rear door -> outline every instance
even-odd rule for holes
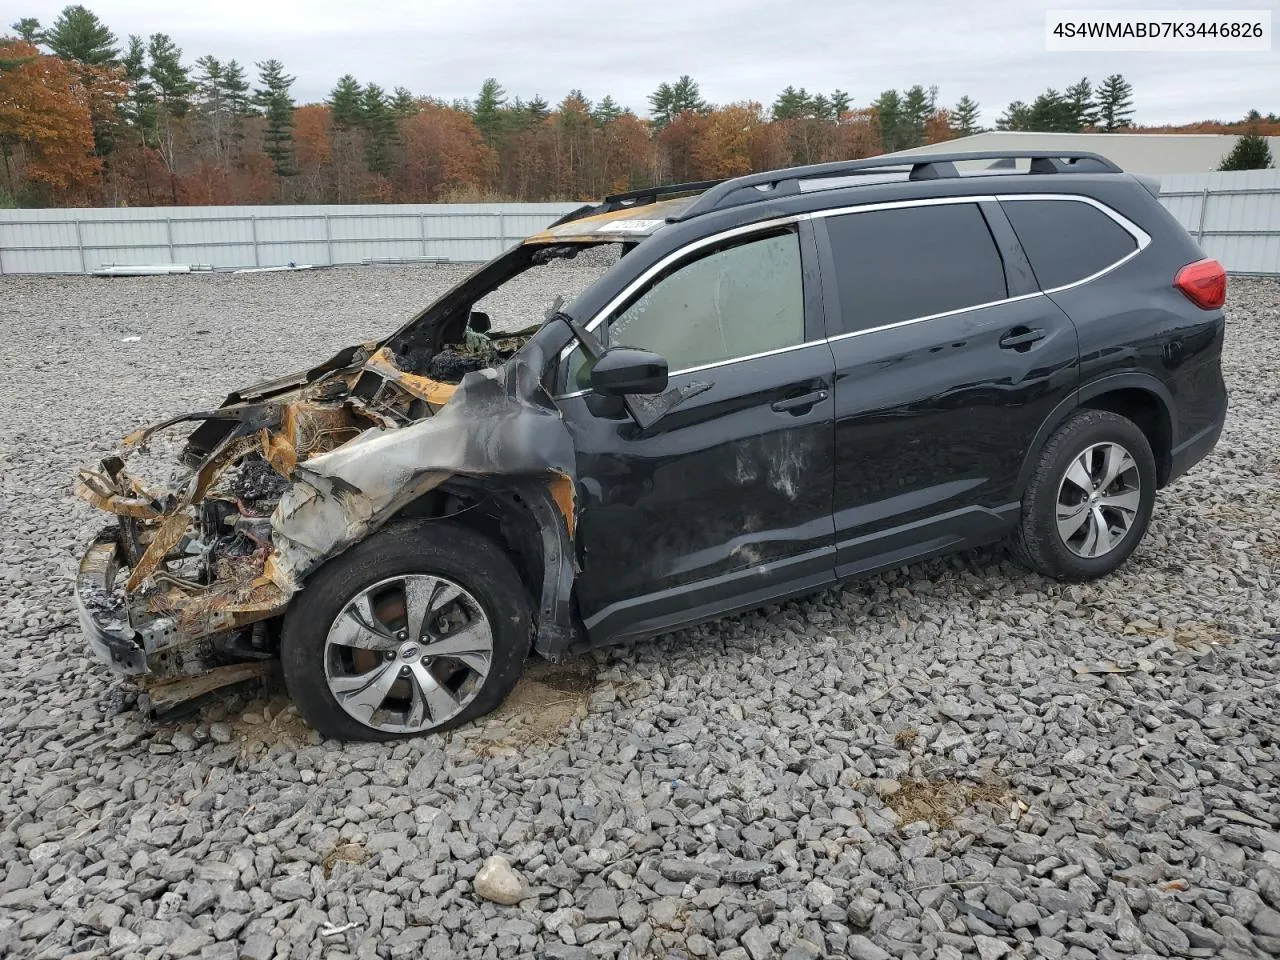
[[[556,399],[578,450],[580,520],[576,538],[580,570],[574,590],[580,613],[592,639],[649,633],[768,599],[783,591],[811,589],[833,581],[833,358],[826,341],[812,229],[808,224],[793,224],[708,245],[676,258],[621,299],[595,331],[608,345],[650,348],[668,359],[671,387],[710,385],[642,431],[628,416],[588,390],[589,375],[577,350],[567,357],[566,394]]]
[[[1064,312],[1039,292],[1017,240],[994,199],[949,198],[865,207],[829,215],[817,221],[828,320],[836,366],[836,477],[834,498],[838,575],[843,576],[997,539],[1007,533],[1019,514],[1017,475],[1035,433],[1057,404],[1068,400],[1078,381],[1079,350],[1075,328]]]

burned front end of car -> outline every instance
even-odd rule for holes
[[[80,621],[90,647],[115,672],[139,677],[156,709],[261,674],[263,662],[276,655],[278,621],[317,567],[399,515],[434,497],[428,516],[478,503],[518,505],[524,516],[517,525],[534,596],[541,597],[535,644],[550,655],[567,646],[572,629],[567,602],[573,579],[573,449],[559,413],[539,379],[546,360],[529,341],[540,325],[507,334],[486,333],[488,318],[471,310],[480,295],[548,256],[546,248],[516,248],[482,268],[386,340],[347,348],[322,366],[231,394],[222,406],[165,420],[127,436],[112,454],[77,471],[75,494],[114,517],[82,556],[76,590]]]
[[[82,558],[76,586],[81,625],[94,652],[120,674],[149,674],[158,679],[191,677],[272,655],[267,622],[281,614],[298,588],[298,570],[281,564],[272,515],[306,463],[368,432],[389,432],[435,414],[450,400],[457,386],[399,370],[388,348],[368,345],[339,358],[335,369],[301,377],[301,381],[264,399],[233,402],[215,410],[186,414],[127,436],[116,453],[78,471],[74,489],[83,500],[116,516],[114,523],[101,532]],[[191,425],[172,478],[160,485],[131,472],[133,462],[145,459],[157,438]],[[508,338],[512,348],[524,340]]]

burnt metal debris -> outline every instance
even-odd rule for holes
[[[81,624],[94,650],[119,673],[147,676],[155,711],[171,710],[177,702],[260,675],[259,652],[265,625],[281,615],[317,566],[364,538],[431,491],[454,484],[483,486],[485,498],[517,498],[537,528],[526,537],[542,578],[534,646],[552,658],[565,650],[574,636],[568,602],[574,576],[574,450],[560,413],[538,380],[544,357],[518,353],[538,327],[498,335],[468,328],[472,305],[483,293],[550,256],[576,254],[577,247],[529,244],[492,261],[384,341],[350,347],[315,369],[231,394],[221,408],[176,416],[128,435],[115,453],[79,470],[74,489],[81,498],[116,517],[82,559],[78,579]],[[166,431],[190,426],[175,479],[161,485],[134,474],[127,465]]]

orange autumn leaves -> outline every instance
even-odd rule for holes
[[[101,97],[102,90],[93,91],[95,80],[108,87],[112,81],[108,72],[84,66],[74,72],[68,64],[56,57],[43,55],[31,44],[21,41],[0,41],[0,59],[8,66],[0,74],[0,149],[4,155],[4,176],[11,180],[19,167],[26,180],[46,186],[50,191],[73,202],[88,195],[95,185],[101,166],[101,160],[94,155],[94,135],[91,109]]]

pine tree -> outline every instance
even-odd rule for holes
[[[127,94],[119,109],[120,117],[134,129],[139,146],[144,149],[158,147],[156,96],[147,66],[147,53],[146,44],[140,36],[132,35],[128,38],[128,46],[120,62],[124,75]],[[148,165],[144,162],[141,166],[146,199],[149,204],[155,203]]]
[[[1068,87],[1065,92],[1065,98],[1071,107],[1072,130],[1077,131],[1097,125],[1097,112],[1091,83],[1087,77],[1083,77],[1075,84]]]
[[[473,120],[485,139],[491,142],[497,139],[502,131],[504,118],[503,109],[506,104],[506,92],[495,78],[487,78],[483,83],[472,110]]]
[[[223,83],[224,69],[220,61],[211,54],[197,58],[194,65],[195,71],[194,80],[195,88],[194,92],[197,104],[203,108],[222,111],[226,105]]]
[[[531,121],[535,123],[545,120],[550,115],[550,107],[548,102],[539,95],[536,95],[524,105],[524,112]]]
[[[1037,97],[1030,107],[1025,129],[1042,132],[1071,132],[1079,128],[1075,126],[1075,107],[1055,89],[1050,88]]]
[[[146,143],[148,131],[154,127],[154,88],[147,72],[145,43],[140,36],[131,35],[128,40],[128,47],[121,62],[129,95],[121,106],[121,113],[125,120],[139,131],[142,142]]]
[[[148,44],[149,73],[154,83],[158,100],[164,113],[175,120],[184,116],[190,106],[190,96],[194,89],[188,69],[181,63],[182,49],[176,46],[168,35],[161,33],[152,34]]]
[[[364,88],[360,100],[360,122],[366,133],[365,144],[366,167],[370,172],[384,175],[390,172],[392,164],[391,147],[396,139],[396,118],[384,90],[376,84],[370,83]]]
[[[284,73],[283,64],[274,58],[257,63],[260,87],[254,90],[254,102],[265,110],[266,126],[263,135],[263,151],[271,160],[281,194],[283,193],[283,179],[297,174],[295,152],[293,140],[294,104],[289,91],[295,78]]]
[[[206,139],[211,142],[216,159],[224,167],[230,163],[244,134],[244,118],[248,112],[248,83],[240,66],[234,59],[224,64],[210,54],[196,59],[194,82],[194,107]]]
[[[224,63],[222,83],[229,112],[236,122],[237,128],[242,130],[242,119],[254,112],[250,95],[250,85],[243,67],[234,58]],[[237,136],[243,136],[242,132]]]
[[[902,130],[905,140],[900,147],[909,148],[918,146],[923,142],[924,126],[936,108],[936,88],[931,88],[927,91],[922,86],[917,84],[906,91],[902,101]]]
[[[1030,129],[1031,119],[1031,108],[1022,101],[1013,101],[1008,106],[1005,112],[997,121],[997,129],[1008,131],[1025,131]]]
[[[1098,89],[1096,99],[1098,124],[1103,132],[1109,132],[1131,126],[1131,117],[1133,113],[1132,86],[1119,74],[1113,74],[1105,79]]]
[[[19,20],[10,25],[16,36],[27,43],[36,44],[44,41],[43,33],[38,18],[27,17]]]
[[[393,96],[391,100],[391,108],[396,117],[407,117],[416,115],[420,110],[420,104],[409,89],[403,86],[396,86],[393,91]]]
[[[596,106],[592,111],[592,115],[596,124],[602,127],[620,117],[623,112],[622,108],[616,103],[610,95],[606,95]]]
[[[852,99],[848,93],[839,89],[835,89],[828,99],[828,102],[830,106],[829,119],[835,122],[840,122],[841,118],[851,109]]]
[[[897,90],[890,89],[883,92],[872,105],[877,115],[883,149],[887,152],[893,152],[902,149],[905,145],[903,102]]]
[[[1222,171],[1234,171],[1268,169],[1274,166],[1267,139],[1255,132],[1251,132],[1239,137],[1232,149],[1223,160],[1218,169]]]
[[[673,97],[673,104],[677,116],[682,112],[706,113],[709,109],[707,102],[701,97],[699,85],[688,75],[682,75],[672,87]]]
[[[349,129],[361,125],[361,106],[362,88],[358,81],[350,74],[344,74],[337,82],[326,101],[330,107],[333,126],[338,129]]]
[[[147,71],[154,90],[155,108],[155,145],[159,150],[169,172],[171,201],[176,205],[178,201],[176,175],[178,159],[176,122],[186,115],[190,107],[190,96],[194,88],[187,68],[181,64],[182,52],[167,34],[157,33],[151,36],[147,46],[148,62]]]
[[[979,105],[967,95],[963,95],[957,102],[952,112],[951,119],[952,124],[958,136],[970,136],[980,131],[979,120]]]
[[[648,97],[653,126],[655,130],[660,130],[668,124],[674,117],[672,109],[673,95],[671,85],[664,81]]]
[[[592,103],[579,88],[574,88],[570,90],[562,104],[572,104],[571,109],[588,114],[592,113]]]
[[[799,88],[789,85],[779,94],[771,108],[771,114],[774,120],[791,120],[800,119],[808,115],[812,101],[804,87]]]
[[[663,83],[648,97],[655,130],[660,130],[684,112],[706,113],[710,107],[701,96],[699,86],[689,75],[682,75],[675,84]]]
[[[64,8],[49,30],[43,34],[42,40],[57,57],[95,66],[106,66],[116,64],[118,57],[117,38],[96,15],[82,5],[72,5]]]
[[[218,59],[210,54],[197,58],[194,65],[194,104],[198,118],[202,120],[201,127],[207,130],[207,138],[212,144],[219,161],[225,159],[225,136],[229,115],[224,84],[224,67]]]

